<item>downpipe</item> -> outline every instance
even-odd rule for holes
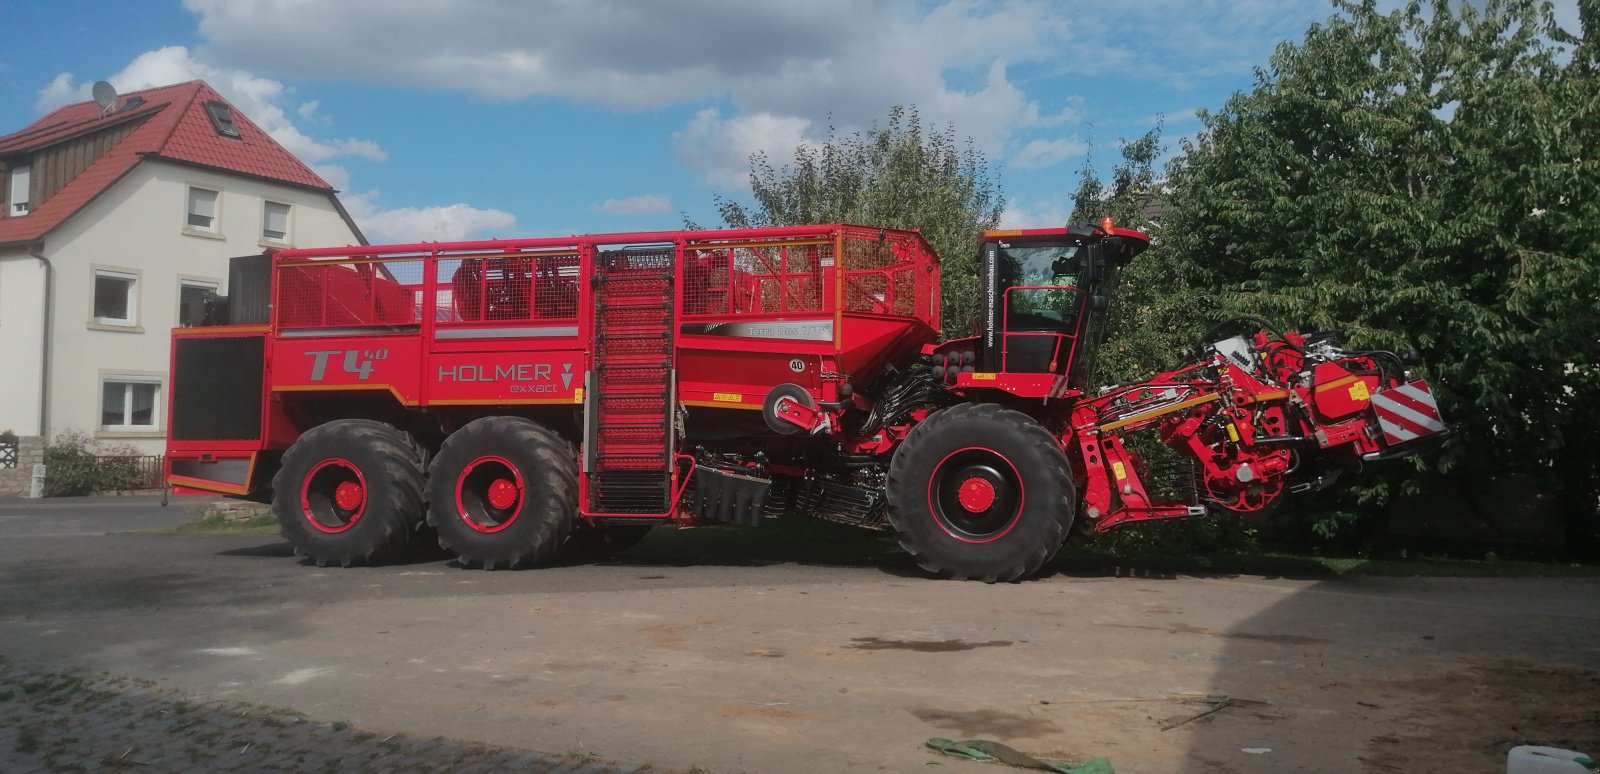
[[[43,243],[38,243],[29,247],[28,255],[40,262],[45,271],[45,285],[42,333],[39,409],[39,435],[48,442],[51,375],[53,358],[51,348],[52,336],[54,287],[55,270],[49,258],[42,254]]]

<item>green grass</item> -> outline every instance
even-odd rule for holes
[[[144,531],[138,534],[170,536],[217,536],[240,535],[277,535],[279,530],[279,524],[275,517],[256,517],[246,522],[229,521],[219,517],[204,517],[173,527]]]

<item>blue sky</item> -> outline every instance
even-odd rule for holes
[[[1138,136],[1163,116],[1169,142],[1196,131],[1195,108],[1220,106],[1233,91],[1247,88],[1274,46],[1332,12],[1324,0],[910,0],[195,0],[164,3],[0,0],[8,44],[0,53],[0,134],[18,130],[58,104],[87,99],[90,83],[105,78],[124,91],[203,77],[332,183],[373,241],[528,236],[680,228],[682,212],[704,225],[717,225],[712,196],[744,197],[750,152],[764,150],[780,161],[799,143],[820,140],[830,122],[844,132],[868,125],[895,104],[917,104],[925,119],[973,138],[1002,176],[1011,226],[1059,225],[1066,217],[1075,176],[1092,144],[1096,160],[1109,166],[1119,138]]]

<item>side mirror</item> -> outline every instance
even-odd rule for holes
[[[1096,294],[1089,297],[1089,304],[1092,311],[1105,311],[1109,306],[1109,299],[1103,295]]]
[[[1084,246],[1081,252],[1082,273],[1077,284],[1081,287],[1089,287],[1097,280],[1104,264],[1105,256],[1105,250],[1102,244],[1092,243]]]

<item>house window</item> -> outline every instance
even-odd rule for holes
[[[186,280],[180,280],[179,310],[178,315],[179,325],[185,327],[205,325],[206,299],[218,290],[218,283],[200,280]]]
[[[264,202],[263,216],[262,241],[282,243],[288,241],[289,227],[290,205],[271,201]]]
[[[190,187],[188,191],[188,205],[186,225],[189,229],[210,232],[216,232],[218,191],[195,187]]]
[[[205,109],[216,131],[220,135],[233,138],[239,138],[240,134],[231,111],[230,107],[227,103],[213,100],[205,103]]]
[[[128,376],[107,376],[102,381],[102,404],[101,429],[110,431],[151,430],[158,427],[161,384],[159,377]]]
[[[30,212],[29,192],[31,181],[31,166],[25,165],[14,167],[10,170],[9,201],[9,213],[13,215],[26,215]]]
[[[131,273],[96,269],[94,273],[93,304],[93,322],[105,325],[131,326],[137,324],[137,290],[138,275]]]

